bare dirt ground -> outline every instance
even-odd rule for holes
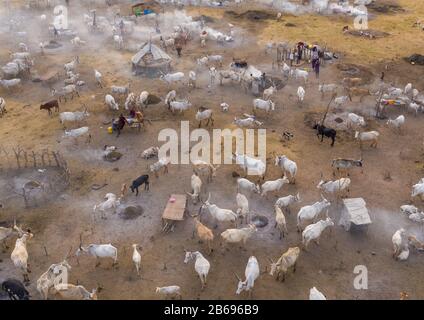
[[[56,113],[51,117],[39,109],[39,103],[51,98],[48,86],[27,81],[15,92],[1,91],[0,95],[6,99],[8,112],[0,121],[1,144],[5,147],[20,145],[24,148],[60,150],[68,162],[71,172],[71,186],[55,200],[27,210],[22,204],[11,206],[0,198],[6,207],[0,211],[1,224],[11,224],[15,216],[25,228],[29,227],[35,235],[28,245],[31,269],[29,290],[35,300],[40,298],[36,288],[36,280],[51,264],[62,260],[71,247],[76,250],[81,232],[85,243],[111,243],[118,248],[119,265],[112,269],[110,261],[104,261],[96,269],[94,259],[86,256],[71,259],[70,283],[79,283],[90,289],[100,284],[104,289],[99,295],[99,299],[156,299],[155,286],[180,285],[184,299],[236,299],[246,297],[235,295],[237,282],[233,273],[243,274],[249,256],[256,255],[263,271],[269,266],[268,257],[275,259],[290,247],[300,245],[301,237],[296,231],[296,214],[300,206],[316,202],[321,195],[316,187],[322,176],[331,180],[331,159],[339,157],[358,158],[362,155],[358,144],[347,134],[343,134],[332,149],[328,140],[320,143],[312,129],[303,121],[309,113],[324,111],[330,97],[321,100],[317,89],[318,83],[340,82],[344,76],[337,63],[355,63],[372,74],[371,85],[385,70],[386,80],[400,87],[411,81],[418,90],[424,90],[423,67],[409,65],[401,58],[422,51],[424,43],[423,33],[411,26],[424,12],[418,1],[399,1],[405,12],[375,15],[370,27],[391,35],[382,39],[370,40],[343,35],[341,29],[351,20],[337,16],[283,16],[283,21],[238,19],[224,13],[228,8],[186,8],[187,15],[196,16],[202,14],[215,20],[207,25],[228,33],[227,23],[235,24],[240,40],[237,46],[219,46],[210,40],[204,50],[194,41],[183,48],[183,57],[178,59],[173,51],[173,70],[187,72],[195,68],[195,59],[207,53],[224,55],[227,66],[234,57],[243,58],[268,74],[278,74],[271,67],[273,56],[265,54],[265,43],[282,40],[297,41],[302,40],[325,44],[340,55],[340,59],[323,67],[320,80],[311,75],[303,105],[298,105],[296,93],[299,82],[292,80],[275,96],[276,110],[270,117],[258,113],[267,130],[268,169],[266,180],[276,179],[281,173],[273,164],[273,153],[284,154],[298,163],[299,170],[296,184],[284,187],[278,196],[300,193],[303,201],[287,216],[289,235],[281,241],[273,226],[274,218],[273,205],[277,195],[265,199],[255,194],[249,198],[252,212],[268,216],[270,224],[256,233],[248,242],[244,250],[235,245],[223,250],[220,246],[220,234],[227,226],[220,226],[215,232],[214,251],[207,259],[212,263],[207,288],[200,292],[200,282],[192,264],[184,265],[184,250],[199,250],[205,253],[205,245],[192,238],[193,220],[189,217],[177,225],[174,232],[165,235],[160,232],[161,215],[170,194],[189,191],[192,168],[187,165],[172,165],[168,174],[151,178],[150,192],[142,191],[138,197],[129,193],[124,204],[138,204],[144,209],[142,216],[132,220],[125,220],[116,215],[92,223],[92,209],[108,191],[118,194],[122,183],[130,184],[133,179],[147,172],[147,165],[155,160],[142,160],[139,155],[146,148],[157,144],[158,132],[165,127],[179,130],[180,120],[189,120],[192,129],[197,127],[193,111],[201,106],[215,109],[215,128],[235,128],[231,123],[235,116],[251,112],[252,95],[246,94],[235,84],[218,85],[211,92],[207,88],[207,71],[199,72],[198,88],[191,91],[181,85],[173,86],[181,97],[189,96],[195,108],[182,114],[172,115],[162,103],[147,108],[145,117],[155,120],[139,133],[125,129],[119,138],[107,133],[105,122],[115,116],[102,103],[110,85],[124,85],[132,79],[132,91],[138,94],[144,90],[163,98],[170,89],[159,80],[131,76],[130,61],[132,53],[115,50],[110,39],[100,45],[94,36],[85,36],[89,43],[84,47],[74,50],[68,42],[62,47],[41,56],[34,41],[35,69],[41,74],[50,68],[62,69],[64,64],[78,54],[81,62],[77,69],[86,84],[80,92],[81,97],[61,104],[60,111],[77,111],[85,103],[90,113],[87,123],[93,139],[89,145],[80,140],[77,145],[63,138],[63,130]],[[290,274],[284,283],[278,282],[264,272],[255,284],[254,299],[307,299],[310,288],[315,286],[330,299],[398,299],[400,291],[406,291],[412,299],[422,299],[424,295],[422,255],[412,251],[408,262],[393,261],[391,238],[396,229],[404,227],[424,241],[423,230],[399,213],[399,206],[410,202],[411,186],[422,177],[424,171],[422,123],[423,115],[406,114],[407,122],[403,134],[397,134],[385,126],[385,121],[369,117],[375,105],[375,98],[367,97],[361,104],[355,100],[344,107],[345,111],[355,111],[367,117],[367,129],[379,130],[381,138],[377,149],[365,148],[363,152],[364,169],[352,172],[350,197],[363,197],[368,205],[373,223],[366,233],[348,233],[338,226],[324,232],[319,246],[311,245],[308,252],[302,251],[295,274]],[[210,192],[213,200],[221,207],[235,209],[236,179],[231,176],[232,171],[240,171],[234,164],[219,167],[216,179],[204,189],[203,198]],[[0,281],[11,276],[21,279],[21,274],[12,264],[9,250],[0,253]],[[369,272],[369,288],[358,292],[353,286],[355,265],[365,265]],[[0,35],[0,62],[7,63],[9,53],[17,44],[12,35],[2,31]],[[119,161],[111,163],[101,160],[101,150],[105,144],[117,146],[124,155]],[[137,277],[131,259],[133,242],[142,245],[142,278]],[[105,88],[99,89],[94,82],[93,67],[103,73]],[[294,133],[293,141],[282,143],[278,137],[283,130]],[[230,10],[241,12],[254,8],[262,10],[257,4],[247,4]],[[334,219],[340,215],[340,206],[334,200],[331,215]],[[224,101],[230,104],[229,113],[221,113],[219,104]],[[92,184],[108,184],[98,192],[91,189]],[[189,211],[196,214],[198,207],[189,203]],[[393,117],[401,113],[392,109],[388,114]],[[204,222],[213,227],[212,221],[205,215]],[[390,172],[391,180],[384,180],[386,172]],[[71,6],[70,12],[82,9]],[[295,27],[285,27],[290,22]]]

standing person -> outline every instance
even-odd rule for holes
[[[291,49],[293,50],[290,50],[289,55],[290,67],[294,66],[293,65],[295,54],[295,49]]]
[[[121,20],[119,24],[120,32],[121,35],[125,34],[124,33],[124,23],[122,19]]]
[[[321,60],[317,59],[314,66],[314,70],[316,75],[316,78],[319,79],[320,67],[320,61]]]
[[[96,10],[92,10],[93,15],[93,19],[92,24],[93,24],[93,28],[96,28],[97,27],[96,14]]]
[[[312,49],[311,57],[312,69],[315,70],[315,66],[318,61],[319,61],[319,57],[318,50],[316,46],[315,45]]]
[[[304,46],[303,42],[299,42],[297,46],[297,64],[299,64],[301,62],[303,54],[303,44]]]
[[[266,74],[264,71],[261,76],[261,84],[262,88],[265,88],[266,84]]]
[[[318,50],[318,53],[320,64],[323,64],[324,66],[325,62],[325,54],[324,50],[320,50],[322,49]]]
[[[178,57],[182,57],[181,56],[182,47],[179,41],[176,43],[176,49],[178,56]]]

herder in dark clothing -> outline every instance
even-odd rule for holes
[[[136,116],[136,112],[134,108],[132,108],[129,113],[129,117],[131,118],[135,118]]]
[[[119,137],[121,130],[124,128],[125,124],[129,124],[128,122],[122,113],[121,113],[117,121],[112,121],[112,127],[114,131],[115,129],[118,133],[117,132],[117,137]]]
[[[303,42],[299,42],[297,46],[297,63],[298,65],[301,61],[303,56],[304,43]]]
[[[319,78],[320,66],[320,54],[318,49],[315,45],[312,50],[311,58],[312,62],[312,69],[314,70],[317,79]]]
[[[119,24],[120,32],[121,35],[125,34],[124,33],[124,23],[122,19]]]
[[[312,64],[312,68],[315,69],[315,65],[318,61],[319,63],[319,54],[318,49],[315,45],[312,50],[311,59]]]
[[[177,43],[176,45],[176,49],[178,56],[178,57],[182,57],[181,56],[182,47],[180,43]]]
[[[319,78],[320,68],[320,59],[317,59],[315,63],[313,68],[315,72],[317,80]]]
[[[262,73],[261,78],[261,85],[264,89],[266,85],[266,74],[264,73]]]

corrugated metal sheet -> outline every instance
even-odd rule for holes
[[[348,215],[347,220],[356,225],[364,225],[372,223],[371,219],[370,218],[368,210],[366,207],[366,203],[363,198],[355,198],[351,199],[344,199],[343,201]]]

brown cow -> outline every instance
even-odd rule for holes
[[[342,81],[343,85],[349,87],[353,87],[358,86],[362,84],[363,80],[362,78],[344,78]]]
[[[354,87],[350,87],[352,88],[346,88],[346,90],[348,93],[348,94],[350,101],[352,101],[352,97],[355,96],[359,96],[360,98],[360,100],[358,101],[362,102],[363,98],[366,96],[372,96],[373,94],[369,89]]]
[[[59,110],[59,104],[58,100],[52,100],[40,105],[40,110],[47,110],[49,115],[53,114],[52,113],[51,109],[54,108],[57,113]]]

